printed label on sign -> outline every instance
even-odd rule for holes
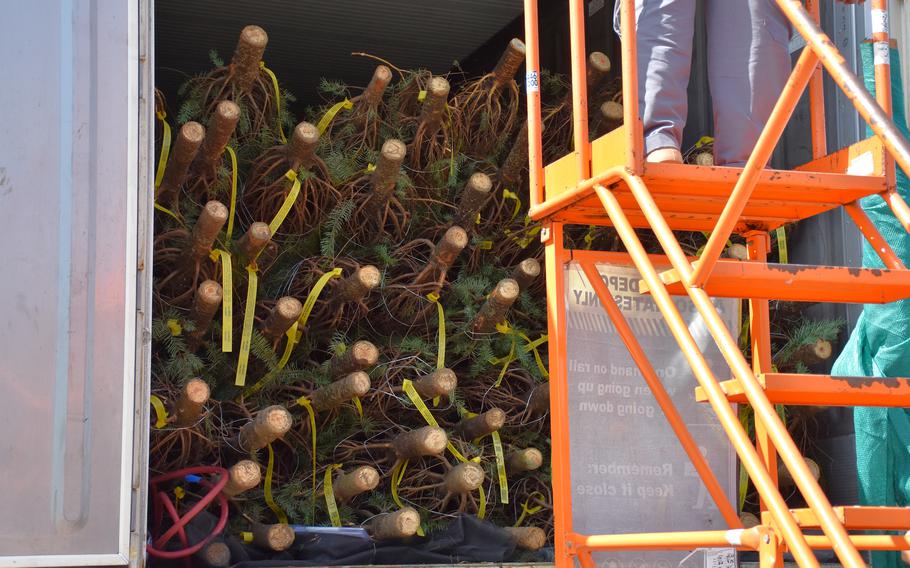
[[[566,381],[568,388],[572,514],[573,529],[583,534],[610,534],[620,532],[655,532],[675,530],[715,530],[727,525],[660,409],[660,405],[623,342],[620,332],[604,310],[599,297],[578,264],[565,264]],[[639,291],[641,276],[633,266],[597,264],[599,276],[646,354],[661,385],[667,392],[729,499],[736,500],[735,454],[710,406],[695,402],[692,393],[698,383],[652,297]],[[701,551],[691,564],[681,565],[689,551],[596,552],[593,557],[598,568],[707,568]],[[719,376],[730,371],[693,303],[686,297],[674,297],[674,302],[710,368]],[[715,299],[715,305],[726,325],[736,328],[740,319],[739,299]]]
[[[875,65],[890,65],[890,47],[888,42],[876,42],[873,44],[874,62]]]
[[[846,173],[850,175],[855,175],[864,176],[873,175],[875,171],[873,153],[871,152],[866,152],[852,159],[851,159]]]
[[[871,15],[872,33],[889,33],[889,19],[887,11],[878,9],[871,9]]]
[[[706,552],[705,568],[736,568],[736,559],[735,550],[731,548],[725,548],[721,549],[708,549]]]
[[[535,71],[531,71],[526,73],[526,88],[527,92],[539,92],[539,74]]]

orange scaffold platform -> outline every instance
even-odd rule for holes
[[[872,97],[818,24],[818,0],[775,0],[806,44],[746,166],[742,168],[646,163],[643,159],[643,135],[638,106],[634,1],[622,0],[621,13],[624,125],[591,143],[588,133],[583,0],[568,0],[571,42],[574,152],[545,167],[542,163],[537,16],[537,0],[525,0],[525,35],[527,48],[530,216],[542,222],[545,249],[550,348],[552,459],[557,567],[565,568],[577,561],[585,568],[593,567],[592,551],[684,549],[725,546],[758,551],[762,566],[782,565],[782,553],[788,550],[802,568],[819,566],[812,549],[833,549],[845,568],[865,566],[859,550],[907,550],[910,542],[906,536],[854,534],[860,529],[910,530],[910,510],[878,507],[835,507],[828,501],[777,413],[773,404],[910,406],[910,380],[772,373],[768,300],[881,303],[910,298],[910,274],[863,212],[857,200],[878,193],[887,203],[906,230],[910,230],[910,209],[895,189],[895,162],[910,172],[910,146],[891,120],[890,70],[887,61],[875,60],[876,97]],[[570,478],[564,265],[569,261],[578,262],[731,530],[637,534],[585,535],[573,531]],[[702,454],[594,265],[615,258],[617,254],[564,249],[563,228],[567,224],[614,226],[642,280],[640,290],[650,293],[700,384],[693,396],[711,406],[762,500],[761,525],[745,529]],[[878,253],[888,270],[768,264],[769,230],[842,206]],[[826,147],[822,68],[846,94],[876,136],[830,154]],[[792,171],[766,169],[769,158],[803,92],[808,88],[814,160]],[[723,382],[711,371],[670,296],[689,295],[734,375]],[[747,298],[750,303],[752,361],[745,359],[732,332],[719,316],[711,297]],[[789,510],[777,486],[778,458],[784,463],[809,507]],[[687,258],[674,235],[675,231],[710,231],[709,241],[698,260]],[[658,271],[636,235],[635,229],[652,229],[661,244],[669,270]],[[732,232],[747,238],[749,258],[746,262],[719,259]],[[751,404],[757,424],[754,444],[744,430],[730,402]],[[888,50],[887,18],[875,18],[872,41]],[[872,10],[887,14],[887,0],[871,0]]]

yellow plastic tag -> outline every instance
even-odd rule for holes
[[[427,90],[420,90],[418,94],[417,100],[422,103],[426,98],[427,94]]]
[[[290,191],[273,219],[269,225],[270,233],[274,237],[281,225],[285,219],[299,196],[301,184],[296,172],[293,170],[288,170],[285,175],[286,178],[292,181],[292,186]]]
[[[587,232],[584,237],[585,246],[585,250],[590,250],[592,246],[594,238],[594,234],[596,230],[596,226],[590,225]]]
[[[161,151],[156,169],[155,182],[154,187],[158,188],[161,184],[168,160],[171,141],[171,130],[169,125],[165,119],[167,114],[162,111],[156,112],[156,117],[161,121],[163,130]]]
[[[260,61],[259,66],[271,79],[275,95],[276,113],[279,136],[283,144],[287,144],[287,140],[283,131],[283,127],[281,123],[281,116],[280,91],[276,75],[265,65],[264,61]]]
[[[438,423],[432,415],[430,411],[417,392],[412,383],[409,379],[405,379],[402,386],[404,391],[425,420],[430,426],[439,427]],[[454,446],[451,442],[447,442],[447,448],[456,459],[461,462],[466,462],[467,460]]]
[[[166,324],[172,336],[180,336],[182,333],[182,327],[177,319],[168,319]]]
[[[321,276],[313,287],[304,303],[298,322],[298,327],[302,332],[305,328],[308,319],[319,296],[329,280],[342,276],[342,268],[334,268]]]
[[[178,501],[182,500],[185,496],[186,495],[186,491],[181,487],[179,486],[174,488],[174,494],[177,501]]]
[[[311,442],[312,446],[311,450],[312,454],[312,478],[313,510],[315,515],[316,481],[316,471],[317,467],[316,460],[317,438],[315,416],[312,406],[308,398],[304,396],[300,396],[296,401],[298,405],[304,406],[308,414],[311,431]]]
[[[154,207],[155,209],[164,213],[168,215],[177,221],[177,222],[182,223],[182,221],[178,215],[169,209],[162,206],[155,202]]]
[[[323,133],[341,109],[349,109],[353,108],[353,102],[346,98],[342,101],[330,107],[317,124],[317,128],[320,135]]]
[[[236,372],[235,383],[236,386],[245,386],[254,317],[258,280],[257,270],[254,264],[250,264],[246,268],[248,276],[248,286],[247,290],[239,356]]]
[[[440,297],[435,292],[427,295],[428,300],[436,305],[438,313],[438,340],[437,363],[437,369],[441,369],[445,367],[446,336],[445,319],[443,307],[439,301]]]
[[[779,264],[788,264],[788,248],[786,232],[785,228],[782,226],[776,229],[777,244],[779,255]]]
[[[542,510],[543,506],[539,505],[532,507],[528,507],[530,500],[536,496],[543,501],[545,498],[543,494],[537,491],[531,493],[521,506],[522,512],[513,527],[518,527],[528,517]]]
[[[299,340],[298,329],[298,322],[295,321],[285,334],[287,339],[283,353],[275,368],[267,373],[264,377],[243,392],[237,399],[238,403],[240,399],[250,396],[258,392],[276,376],[278,372],[284,368],[289,360],[294,347]]]
[[[703,136],[697,141],[695,145],[695,149],[698,149],[708,144],[713,143],[714,139],[712,137],[708,136]]]
[[[509,504],[508,486],[505,467],[504,454],[501,440],[498,430],[491,433],[496,461],[500,492],[500,502],[503,504]]]
[[[214,249],[210,256],[216,263],[220,258],[222,265],[222,287],[223,291],[222,310],[222,352],[232,352],[233,313],[232,306],[233,299],[232,284],[232,261],[230,253],[224,250],[218,249]]]
[[[479,506],[477,515],[479,519],[484,519],[486,514],[486,496],[483,487],[478,487],[479,497]]]
[[[354,405],[360,419],[363,420],[363,415],[364,417],[363,411],[362,404],[359,398],[360,397],[354,397],[353,402]]]
[[[391,475],[392,479],[391,492],[393,500],[400,509],[405,507],[398,495],[398,488],[403,477],[409,460],[405,460],[395,465]],[[426,536],[421,526],[418,526],[416,533],[419,536]]]
[[[482,250],[488,250],[492,249],[493,243],[491,240],[483,240],[478,243],[478,248]]]
[[[364,170],[365,173],[370,173],[376,170],[376,165],[369,162]]]
[[[253,538],[253,533],[248,531],[244,531],[240,533],[240,537],[243,542],[248,544],[253,542],[254,536]]]
[[[333,464],[325,470],[323,493],[330,518],[333,527],[341,527],[341,521],[333,490],[332,483],[333,472],[341,467],[341,464]]]
[[[237,157],[235,152],[230,146],[226,146],[225,150],[229,155],[231,163],[231,189],[229,213],[228,225],[227,227],[225,241],[230,242],[232,235],[236,208],[237,186],[238,167],[237,166]]]
[[[275,514],[279,522],[283,524],[288,524],[288,519],[285,513],[277,504],[274,500],[272,492],[272,481],[274,469],[274,452],[271,444],[267,444],[268,459],[264,487],[264,497],[268,506]]]
[[[153,394],[150,398],[150,402],[156,413],[156,421],[154,426],[156,429],[160,429],[167,425],[168,415],[165,407],[162,401],[158,396]]]

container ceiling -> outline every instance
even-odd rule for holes
[[[225,0],[155,0],[156,83],[165,93],[172,110],[176,107],[176,88],[190,75],[210,70],[209,50],[215,49],[223,60],[229,61],[241,29],[248,24],[260,25],[269,33],[269,43],[264,59],[282,83],[304,104],[319,103],[318,83],[321,77],[339,79],[348,84],[362,86],[368,82],[376,61],[363,57],[351,56],[351,52],[365,52],[384,59],[401,68],[424,67],[437,74],[449,71],[454,63],[467,57],[521,14],[521,0]]]

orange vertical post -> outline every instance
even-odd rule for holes
[[[644,146],[643,127],[639,112],[637,52],[637,36],[634,0],[621,0],[621,29],[622,39],[621,46],[624,125],[626,137],[626,168],[637,174],[642,171],[644,160]]]
[[[525,20],[526,76],[527,114],[528,139],[529,147],[529,188],[530,192],[529,201],[531,209],[537,206],[543,201],[542,129],[541,124],[541,106],[539,86],[539,46],[537,0],[524,0]]]
[[[590,177],[590,170],[591,150],[588,138],[587,96],[585,38],[585,0],[569,0],[569,13],[571,48],[573,123],[574,150],[576,155],[579,181]]]
[[[770,340],[770,323],[769,300],[749,299],[750,317],[750,332],[752,360],[752,367],[755,374],[772,372],[772,360]],[[755,420],[755,431],[756,447],[773,483],[778,486],[777,459],[776,450],[769,436],[764,422],[756,415]],[[769,238],[766,232],[748,234],[747,240],[749,260],[763,263],[767,262]],[[761,549],[774,555],[764,554],[760,556],[761,568],[770,568],[774,566],[783,566],[782,548],[775,546]],[[767,504],[761,499],[760,507],[763,513],[768,511]]]
[[[825,113],[822,68],[818,63],[809,84],[810,116],[810,123],[813,159],[821,158],[827,154],[827,147]],[[806,0],[806,9],[817,24],[820,20],[819,0]]]
[[[572,564],[568,546],[569,536],[572,532],[572,513],[567,368],[565,313],[565,281],[564,268],[563,227],[561,223],[553,222],[544,227],[545,260],[549,344],[549,380],[551,415],[551,456],[556,568],[570,568]]]

